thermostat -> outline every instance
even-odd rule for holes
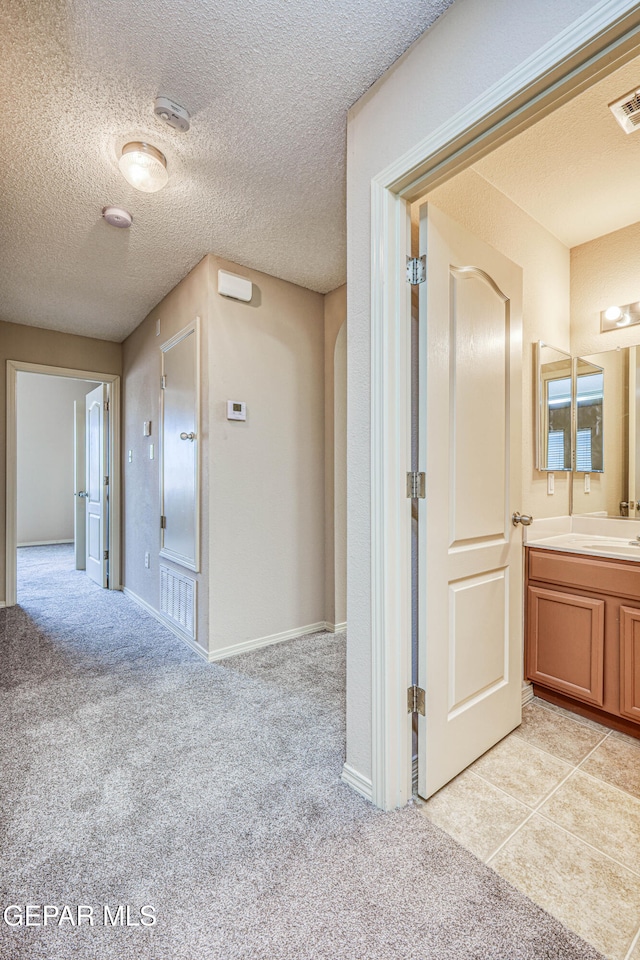
[[[229,400],[227,403],[227,420],[235,420],[246,421],[246,402],[233,401]]]

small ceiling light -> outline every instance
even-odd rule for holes
[[[119,163],[120,170],[127,181],[132,187],[144,192],[155,192],[163,188],[168,181],[166,158],[159,150],[151,145],[141,142],[129,142],[123,148]]]
[[[112,226],[122,228],[127,228],[131,226],[132,222],[132,217],[129,212],[122,208],[111,206],[105,206],[102,210],[102,216],[107,223]]]
[[[631,322],[631,316],[626,312],[621,318],[616,321],[616,326],[621,327],[628,326]]]
[[[622,309],[618,306],[611,306],[605,310],[605,318],[609,321],[618,321],[622,316]]]

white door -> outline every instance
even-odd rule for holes
[[[108,543],[108,484],[107,480],[108,466],[107,445],[108,441],[107,384],[101,384],[86,396],[86,535],[86,571],[91,578],[102,587],[108,587],[108,561],[107,557]]]
[[[86,570],[86,521],[85,488],[86,476],[85,453],[86,438],[85,411],[85,401],[74,401],[74,492],[75,496],[74,515],[74,541],[75,569],[80,570]]]
[[[420,252],[427,255],[427,281],[420,288],[420,332],[419,469],[426,473],[426,499],[419,501],[418,595],[418,680],[426,695],[426,717],[419,716],[419,794],[426,799],[521,723],[522,653],[522,534],[512,523],[512,513],[521,510],[521,327],[522,269],[429,204],[420,209]]]

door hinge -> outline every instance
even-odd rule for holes
[[[416,685],[412,685],[407,690],[407,703],[408,713],[417,713],[425,717],[425,691]]]
[[[166,375],[162,375],[161,378],[161,389],[166,389]]]
[[[106,475],[104,477],[104,485],[107,486],[109,485],[109,477],[110,476]]]
[[[406,496],[411,499],[426,498],[426,477],[424,472],[414,472],[407,472],[407,489]]]
[[[426,254],[418,258],[411,258],[407,257],[406,266],[406,276],[407,282],[414,286],[423,283],[426,279]]]
[[[103,404],[104,409],[107,413],[109,410],[109,400],[105,400]]]
[[[104,550],[103,554],[103,558],[104,560],[108,560],[109,558],[109,552],[108,550]]]
[[[162,515],[160,518],[160,528],[162,529],[166,529],[167,524],[166,523],[166,516]]]

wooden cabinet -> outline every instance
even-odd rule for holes
[[[640,738],[640,564],[628,561],[587,557],[580,555],[527,548],[525,671],[537,695]]]

